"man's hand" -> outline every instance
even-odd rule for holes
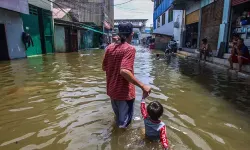
[[[151,92],[151,87],[146,85],[143,85],[141,89],[142,89],[143,93],[143,95],[142,99],[144,99],[148,97]]]
[[[122,76],[129,82],[141,88],[143,92],[143,96],[142,98],[144,99],[149,96],[149,95],[151,91],[151,87],[146,85],[145,85],[136,79],[132,73],[130,73],[132,72],[126,69],[121,69],[120,72],[121,76]]]

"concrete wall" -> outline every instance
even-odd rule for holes
[[[183,11],[181,10],[174,10],[174,22],[179,22],[179,28],[174,28],[174,38],[177,42],[179,47],[181,44],[181,37],[182,27],[181,29],[183,18],[182,20],[183,16]]]
[[[0,8],[4,8],[9,10],[18,12],[26,14],[29,14],[28,1],[26,0],[0,0]]]
[[[65,31],[63,26],[61,26],[55,25],[54,41],[55,43],[54,42],[55,48],[55,52],[66,52],[65,37]]]
[[[26,57],[26,55],[24,45],[22,41],[22,32],[24,31],[23,28],[23,23],[19,13],[2,9],[0,7],[0,13],[1,15],[0,20],[0,24],[4,24],[5,26],[7,42],[9,54],[10,59],[22,58]]]
[[[50,2],[46,0],[28,0],[28,3],[41,8],[52,11],[53,7],[53,4]]]

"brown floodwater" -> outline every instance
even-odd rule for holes
[[[91,50],[78,53],[57,54],[4,62],[0,62],[0,150],[14,150],[18,149],[25,150],[37,149],[58,150],[76,150],[80,149],[87,150],[117,150],[128,149],[155,150],[161,148],[160,144],[147,141],[143,135],[143,122],[141,118],[139,106],[142,92],[136,88],[137,95],[135,106],[134,120],[131,126],[125,130],[118,130],[114,124],[114,117],[109,98],[106,94],[106,86],[105,75],[101,68],[103,50]],[[166,123],[171,149],[176,150],[194,149],[213,150],[248,150],[250,139],[250,97],[248,93],[250,86],[249,80],[240,78],[235,75],[230,75],[224,70],[210,67],[189,59],[180,57],[162,58],[158,61],[155,57],[156,52],[151,52],[141,47],[136,47],[137,51],[135,63],[135,73],[136,77],[154,89],[147,101],[158,100],[164,105],[164,113],[161,119]]]

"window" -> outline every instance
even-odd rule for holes
[[[163,13],[162,18],[162,25],[166,24],[165,23],[165,13]]]
[[[164,1],[162,0],[156,0],[155,3],[155,4],[154,8],[157,9],[159,5]]]
[[[173,20],[173,9],[169,9],[168,14],[168,22],[172,22]]]
[[[157,28],[161,27],[160,26],[160,17],[158,17],[157,20]]]

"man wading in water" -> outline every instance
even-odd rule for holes
[[[130,23],[125,23],[118,26],[119,32],[115,43],[110,44],[106,49],[105,55],[103,60],[102,69],[106,71],[107,89],[107,93],[110,97],[113,110],[116,116],[116,122],[119,128],[126,128],[131,122],[133,114],[133,106],[135,99],[135,85],[141,88],[143,92],[143,98],[146,98],[150,93],[151,89],[149,86],[145,85],[139,81],[134,77],[134,66],[135,52],[136,52],[135,48],[128,43],[131,43],[133,35],[133,25]]]

